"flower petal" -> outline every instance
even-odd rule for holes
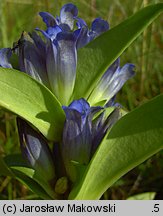
[[[82,28],[75,31],[74,34],[77,39],[77,49],[81,48],[85,46],[89,43],[91,39],[89,35],[89,30],[87,26],[83,26]]]
[[[62,32],[61,28],[58,26],[54,26],[56,27],[49,27],[46,31],[46,32],[49,36],[52,41],[55,39],[56,39],[57,34],[60,32]]]
[[[89,40],[91,41],[103,33],[109,29],[109,25],[108,22],[100,18],[96,18],[92,23],[91,30],[89,32]]]
[[[135,66],[132,64],[125,64],[122,68],[118,68],[114,74],[108,86],[104,92],[103,94],[103,98],[109,100],[115,95],[117,94],[117,93],[122,87],[126,81],[135,75],[134,68],[135,70]]]
[[[108,86],[111,81],[112,79],[113,81],[113,79],[115,75],[114,75],[117,70],[118,70],[120,62],[120,61],[119,57],[107,70],[102,77],[99,83],[99,87],[101,87],[101,91],[102,90],[104,91]]]
[[[82,121],[82,117],[80,113],[81,112],[79,112],[76,110],[71,109],[71,108],[66,106],[62,106],[63,109],[66,115],[66,120],[71,121],[73,121],[77,123],[78,127],[81,127]]]
[[[67,116],[63,132],[62,151],[62,155],[67,173],[72,181],[74,182],[76,180],[77,176],[76,168],[73,163],[73,160],[81,165],[87,165],[90,159],[91,143],[91,124],[88,117],[86,119],[84,124],[80,123],[82,122],[82,118],[81,114],[77,111],[69,108],[66,112],[66,116]]]
[[[68,24],[62,23],[58,26],[62,29],[63,32],[71,32],[71,30]]]
[[[41,55],[41,51],[43,50],[38,50],[38,49],[33,40],[27,33],[23,32],[23,33],[20,40],[21,41],[19,45],[19,60],[20,70],[24,72],[25,72],[31,76],[44,84],[48,87],[49,87],[49,83],[48,82],[46,68],[45,61],[43,58],[43,52]]]
[[[74,100],[69,106],[71,109],[76,110],[82,115],[86,116],[87,115],[90,113],[90,106],[88,102],[83,98],[82,98],[78,100]]]
[[[57,21],[50,13],[46,12],[40,12],[39,14],[42,18],[44,22],[45,22],[47,27],[55,27],[53,26],[57,25]]]
[[[78,28],[78,29],[74,31],[74,34],[76,38],[77,42],[77,49],[78,49],[86,45],[90,42],[89,31],[88,27],[84,20],[80,18],[76,18],[77,22],[76,24]]]
[[[45,31],[38,28],[35,28],[35,30],[41,32],[46,39],[51,39],[50,35],[47,35],[49,34]]]
[[[135,66],[132,64],[127,64],[122,67],[122,68],[116,66],[119,64],[115,63],[107,70],[107,71],[103,76],[98,84],[90,96],[89,101],[89,103],[93,104],[103,101],[107,102],[108,101],[117,94],[117,93],[122,87],[127,80],[134,76],[135,72],[134,73]]]
[[[62,29],[57,25],[54,27],[48,27],[46,31],[42,30],[38,28],[34,29],[41,32],[46,39],[51,39],[53,42],[54,38],[55,40],[57,35],[59,32],[62,32]]]
[[[58,91],[59,93],[59,89],[57,75],[60,76],[57,73],[57,49],[53,42],[49,39],[48,38],[46,45],[46,66],[48,77],[49,82],[52,90],[55,95],[57,96]]]
[[[31,35],[30,33],[30,36],[33,40],[36,46],[40,52],[40,53],[42,56],[43,58],[45,55],[45,50],[46,52],[45,43],[39,35],[34,31],[34,33],[33,31]]]
[[[108,130],[117,122],[120,117],[120,115],[119,108],[115,108],[113,112],[108,116],[105,116],[105,111],[99,115],[95,121],[93,123],[93,129],[94,129],[93,133],[92,137],[93,136],[92,146],[91,153],[93,155],[98,147],[102,140],[105,136]]]
[[[100,18],[96,18],[92,23],[91,28],[92,32],[94,33],[96,37],[100,35],[106,31],[109,30],[109,26],[108,22]]]
[[[48,74],[52,90],[62,104],[67,105],[73,91],[74,85],[75,84],[76,72],[77,57],[76,50],[76,43],[75,38],[72,33],[66,33],[62,32],[57,35],[56,41],[55,39],[54,43],[49,43],[47,49],[47,55],[46,62]]]
[[[60,14],[60,19],[61,23],[66,24],[70,27],[71,31],[73,28],[74,22],[74,18],[77,17],[78,13],[78,10],[76,6],[70,3],[67,3],[69,4],[65,4],[61,9]]]
[[[82,19],[78,17],[76,17],[77,22],[76,23],[76,24],[78,28],[79,29],[85,26],[87,26],[86,22]]]
[[[99,82],[91,94],[88,100],[91,105],[94,105],[100,102],[101,101],[106,100],[106,98],[103,98],[103,94],[106,89],[107,89],[110,84],[111,81],[114,76],[115,71],[118,69],[120,61],[119,57],[107,70],[104,74]],[[110,100],[110,98],[107,98],[107,100]]]
[[[12,68],[12,66],[9,60],[10,60],[12,54],[12,50],[9,48],[3,48],[1,49],[0,50],[0,66],[6,68]]]

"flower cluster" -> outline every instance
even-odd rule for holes
[[[61,103],[66,116],[61,143],[55,143],[53,153],[42,136],[37,132],[27,123],[23,119],[18,119],[18,128],[22,150],[25,157],[34,169],[39,169],[42,174],[50,173],[46,177],[48,181],[52,180],[56,181],[65,175],[71,183],[76,182],[80,166],[87,166],[89,161],[107,132],[111,127],[120,117],[119,107],[114,102],[115,96],[126,81],[134,75],[134,65],[128,63],[121,68],[119,58],[109,67],[88,98],[81,98],[71,102],[71,97],[73,92],[76,78],[77,60],[77,56],[78,50],[109,29],[109,24],[104,20],[100,18],[96,18],[92,23],[90,29],[87,25],[84,20],[78,17],[78,11],[76,6],[70,3],[63,6],[60,12],[60,16],[54,17],[50,14],[46,12],[39,12],[46,25],[46,30],[36,29],[37,32],[41,32],[42,35],[37,34],[36,32],[30,33],[23,32],[19,41],[13,48],[5,48],[0,50],[0,66],[8,68],[16,67],[11,62],[12,55],[16,55],[18,59],[18,63],[17,68],[21,71],[26,73],[39,81],[50,89]],[[95,105],[103,100],[103,107]],[[63,194],[67,189],[62,191]],[[89,98],[89,104],[87,101]]]

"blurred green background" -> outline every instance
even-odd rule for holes
[[[129,0],[80,0],[76,1],[56,0],[0,0],[0,48],[5,47],[12,47],[13,42],[18,40],[23,30],[32,32],[36,27],[45,28],[41,18],[38,16],[38,12],[43,11],[47,11],[55,15],[59,15],[59,11],[63,4],[70,2],[75,3],[79,10],[79,17],[82,17],[90,25],[93,19],[97,17],[101,17],[109,21],[111,29],[113,27],[146,5],[163,1],[153,0],[137,0],[133,1]],[[126,50],[121,57],[121,65],[122,65],[128,62],[136,64],[136,76],[127,82],[121,91],[117,94],[117,101],[129,110],[131,110],[153,97],[163,92],[163,14]],[[155,199],[163,199],[163,151],[162,151],[130,172],[122,178],[103,195],[102,199],[126,199],[133,195],[146,192],[155,192]],[[12,153],[17,153],[19,150],[17,132],[14,115],[0,108],[0,154],[4,155]],[[26,187],[21,185],[18,181],[9,177],[0,177],[0,199],[37,199],[38,197],[30,192]]]

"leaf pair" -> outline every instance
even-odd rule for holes
[[[37,179],[34,174],[35,174],[33,169],[28,167],[28,166],[19,154],[14,154],[16,155],[11,155],[4,157],[5,158],[0,157],[0,176],[9,176],[15,178],[25,185],[36,194],[43,199],[51,199],[51,198],[41,186],[38,182]]]

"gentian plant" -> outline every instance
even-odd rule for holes
[[[46,30],[38,29],[32,33],[23,32],[18,42],[14,44],[13,48],[4,48],[0,50],[0,105],[16,114],[21,151],[20,155],[11,155],[1,158],[0,175],[7,175],[17,178],[43,199],[99,199],[106,190],[124,174],[163,148],[163,95],[160,95],[129,113],[116,101],[115,96],[127,80],[133,77],[135,68],[133,64],[128,63],[123,66],[120,65],[120,55],[163,10],[163,4],[155,4],[144,8],[115,27],[109,30],[108,22],[100,18],[96,18],[89,28],[83,19],[79,18],[77,7],[70,3],[61,7],[60,16],[54,17],[46,12],[39,12],[46,25]]]

